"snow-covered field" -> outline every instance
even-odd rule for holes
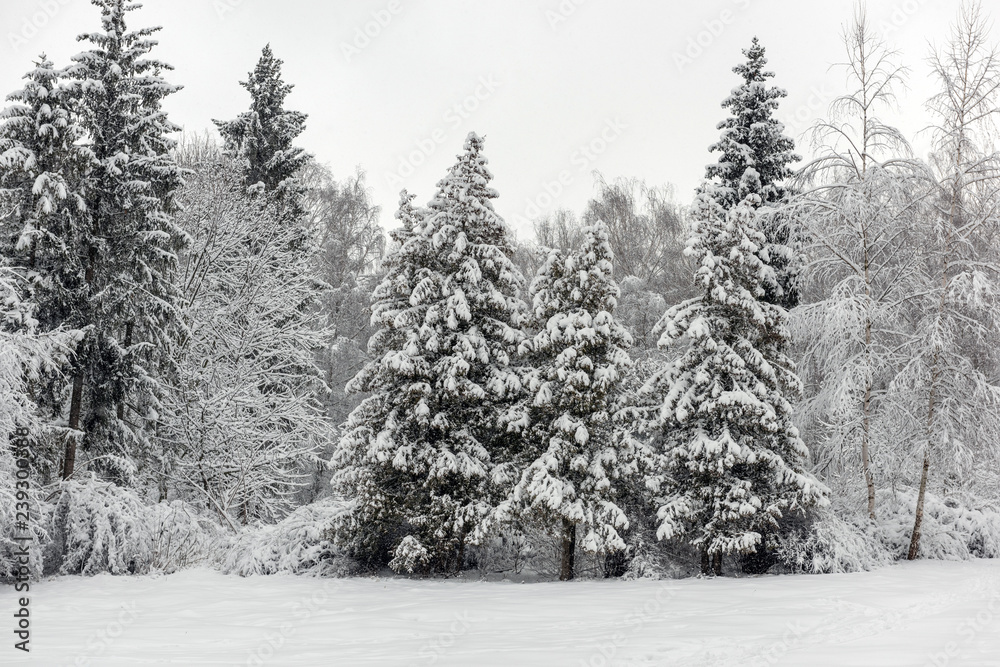
[[[32,587],[32,654],[26,660],[10,647],[11,629],[2,630],[8,639],[0,651],[0,665],[131,667],[145,665],[272,665],[276,667],[375,665],[546,665],[647,665],[720,666],[781,665],[809,667],[1000,665],[1000,561],[920,562],[863,574],[675,581],[528,583],[387,579],[321,580],[288,576],[240,578],[202,569],[162,577],[62,577]],[[0,609],[10,625],[15,593],[9,586],[0,591]]]

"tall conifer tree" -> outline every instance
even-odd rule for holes
[[[623,486],[639,471],[631,439],[618,432],[611,421],[622,382],[630,367],[631,335],[614,317],[619,291],[613,276],[613,256],[606,227],[599,223],[583,229],[583,245],[575,252],[553,250],[531,286],[533,309],[532,368],[528,375],[528,402],[531,424],[524,436],[524,449],[517,457],[524,469],[501,513],[513,512],[517,517],[553,522],[562,536],[561,580],[575,577],[574,556],[577,545],[588,553],[614,553],[626,549],[620,533],[630,523],[619,504]]]
[[[751,555],[763,546],[764,536],[778,527],[778,518],[826,501],[826,490],[803,470],[808,453],[793,423],[789,399],[801,391],[794,365],[785,353],[788,337],[785,310],[764,300],[766,286],[776,280],[773,269],[760,257],[766,241],[757,221],[758,198],[755,194],[723,215],[711,191],[702,194],[696,205],[696,229],[687,251],[699,261],[695,279],[703,295],[669,309],[661,322],[661,347],[686,342],[679,357],[651,379],[643,389],[663,398],[659,413],[662,464],[653,484],[659,485],[658,536],[662,539],[680,538],[702,551],[702,569],[720,574],[723,554]]]
[[[488,185],[492,177],[482,152],[483,138],[470,133],[463,153],[438,186],[439,191],[426,210],[414,211],[405,195],[399,217],[405,228],[396,238],[403,244],[387,257],[388,274],[375,294],[372,323],[380,329],[372,339],[373,361],[350,383],[350,389],[372,394],[351,414],[335,456],[335,486],[357,502],[349,530],[357,551],[374,561],[393,555],[392,566],[399,570],[456,570],[462,568],[465,546],[514,481],[513,453],[518,439],[508,432],[508,422],[517,418],[510,409],[522,392],[522,374],[515,365],[522,334],[523,305],[517,294],[523,279],[512,261],[513,247],[506,225],[492,208],[497,192]]]
[[[147,450],[150,423],[155,417],[162,358],[158,353],[174,331],[176,290],[172,280],[177,250],[186,238],[172,219],[175,192],[182,183],[182,173],[170,153],[176,142],[168,135],[181,129],[168,120],[161,104],[164,98],[180,89],[164,80],[161,74],[171,66],[149,57],[158,27],[129,31],[125,16],[142,6],[127,0],[91,0],[101,13],[102,31],[79,36],[93,47],[75,56],[67,74],[95,161],[85,202],[89,217],[80,238],[85,284],[78,304],[87,332],[77,351],[70,402],[69,427],[83,432],[83,446],[99,459],[98,468],[119,482],[128,482],[136,472],[135,462]],[[72,441],[67,445],[63,475],[72,475],[77,451]]]

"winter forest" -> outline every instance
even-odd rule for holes
[[[784,97],[762,40],[753,37],[734,60],[717,118],[717,140],[705,150],[701,185],[691,194],[626,175],[594,173],[593,196],[583,210],[560,209],[531,219],[532,235],[516,234],[495,209],[488,137],[474,132],[447,148],[454,164],[423,192],[401,191],[391,227],[383,229],[364,171],[336,176],[299,139],[310,119],[285,101],[292,89],[316,83],[290,80],[270,44],[225,95],[242,95],[246,110],[204,132],[181,131],[162,106],[183,84],[157,56],[157,34],[130,0],[91,0],[93,23],[79,36],[81,52],[66,63],[34,56],[20,82],[7,81],[0,130],[0,427],[10,438],[0,450],[0,579],[18,587],[69,575],[169,575],[200,567],[243,577],[274,574],[437,581],[673,580],[872,572],[908,561],[967,561],[1000,557],[1000,153],[996,145],[1000,89],[1000,52],[989,8],[967,1],[925,57],[935,94],[924,105],[926,154],[889,122],[912,65],[876,29],[862,4],[844,19],[840,69],[845,84],[810,131],[792,137],[776,116]]]

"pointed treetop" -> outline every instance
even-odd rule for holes
[[[283,105],[286,97],[293,89],[295,85],[286,83],[282,79],[282,66],[285,62],[274,56],[271,46],[267,44],[263,49],[260,59],[252,72],[248,73],[248,79],[239,83],[252,95],[251,109],[259,114],[264,118],[270,118],[283,113]]]
[[[484,138],[471,131],[464,142],[464,153],[457,156],[458,161],[449,170],[448,174],[437,183],[438,193],[429,205],[432,210],[439,211],[448,209],[450,201],[469,205],[479,213],[489,212],[487,217],[503,226],[503,221],[495,214],[491,200],[500,196],[496,190],[488,185],[493,176],[488,167],[488,159],[481,154],[484,146]]]
[[[774,72],[764,71],[764,67],[768,62],[765,56],[765,48],[760,44],[759,39],[755,36],[752,40],[750,48],[742,50],[743,55],[747,58],[747,62],[735,66],[732,71],[742,77],[747,82],[762,82],[769,78],[775,77]]]
[[[784,125],[774,117],[779,100],[788,94],[782,89],[764,84],[775,74],[764,69],[767,63],[764,48],[755,36],[749,48],[742,51],[747,61],[732,68],[743,80],[722,103],[722,107],[729,110],[732,115],[717,126],[722,131],[718,142],[709,147],[710,152],[721,153],[717,162],[706,167],[706,178],[715,181],[720,187],[716,192],[724,209],[730,209],[751,194],[759,194],[763,205],[771,204],[784,198],[786,191],[781,183],[793,174],[789,165],[800,158],[794,154],[794,141],[784,134]]]
[[[297,219],[301,214],[302,185],[297,180],[296,175],[312,156],[293,143],[304,130],[307,117],[305,113],[284,109],[286,97],[295,87],[282,79],[282,60],[276,58],[269,44],[263,48],[261,57],[247,79],[239,83],[251,94],[250,109],[231,121],[214,121],[225,142],[226,150],[246,161],[245,176],[247,185],[252,188],[262,183],[265,191],[280,191],[289,201],[289,219]]]

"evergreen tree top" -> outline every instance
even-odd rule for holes
[[[746,83],[759,82],[763,82],[767,79],[775,76],[774,72],[765,71],[764,67],[768,62],[765,56],[765,48],[760,44],[759,40],[756,36],[752,38],[751,46],[747,49],[741,51],[748,60],[734,67],[732,71],[742,77]]]
[[[255,112],[263,119],[274,118],[285,113],[283,107],[285,99],[295,86],[282,81],[282,66],[284,62],[274,56],[271,46],[267,44],[262,50],[262,54],[253,71],[248,74],[248,79],[239,83],[252,95],[251,110]],[[304,121],[306,114],[299,114]]]
[[[57,104],[62,92],[59,83],[59,73],[43,53],[32,69],[22,77],[27,80],[23,88],[9,94],[6,99],[12,103],[0,113],[2,128],[0,132],[0,158],[5,169],[11,165],[11,160],[19,161],[18,154],[23,158],[24,147],[20,145],[20,141],[30,142],[46,137],[52,142],[70,125],[71,119],[68,110]]]
[[[577,252],[567,253],[558,249],[552,250],[530,288],[535,319],[542,326],[555,313],[579,308],[591,313],[612,312],[616,307],[620,292],[613,278],[613,266],[614,258],[606,225],[599,221],[582,229],[583,241]]]
[[[784,134],[784,125],[772,116],[778,107],[778,101],[788,95],[782,88],[765,85],[767,80],[774,77],[774,73],[765,69],[767,62],[764,48],[755,36],[749,48],[742,51],[747,60],[732,69],[743,80],[722,103],[722,107],[731,111],[732,115],[716,127],[722,131],[718,142],[710,146],[709,151],[721,153],[718,162],[706,167],[706,178],[717,182],[721,187],[716,192],[724,208],[728,210],[751,194],[759,195],[763,205],[772,204],[785,196],[785,190],[780,183],[792,175],[790,164],[801,158],[793,153],[795,142]]]
[[[89,99],[80,106],[98,158],[103,161],[118,162],[122,155],[144,156],[164,163],[155,169],[176,172],[168,177],[175,188],[180,182],[180,171],[170,158],[164,157],[177,143],[167,135],[181,131],[180,127],[169,121],[161,106],[164,98],[180,90],[182,86],[168,83],[160,73],[174,69],[168,63],[145,57],[159,42],[146,37],[162,29],[158,26],[129,31],[125,22],[126,13],[141,8],[141,4],[119,0],[92,0],[93,4],[101,9],[103,32],[80,34],[77,40],[89,42],[96,47],[73,56],[74,64],[65,70],[64,76],[74,82],[70,86],[75,94]]]
[[[23,78],[27,80],[23,88],[10,94],[7,99],[12,104],[0,113],[0,186],[18,189],[26,196],[20,203],[26,231],[33,234],[34,217],[50,214],[56,210],[61,200],[69,200],[71,207],[81,210],[84,206],[81,196],[82,184],[75,176],[82,174],[93,164],[93,153],[82,143],[86,136],[71,108],[72,101],[60,81],[61,74],[43,53],[33,67]]]
[[[283,81],[282,76],[283,61],[275,57],[270,45],[266,45],[253,71],[248,74],[247,80],[239,83],[251,94],[250,109],[231,121],[214,121],[225,141],[227,149],[246,161],[245,178],[249,187],[262,183],[266,191],[280,191],[292,197],[292,219],[297,218],[300,213],[298,200],[301,196],[301,185],[296,182],[295,175],[312,156],[292,143],[305,130],[306,113],[284,109],[285,99],[294,86]]]
[[[159,25],[128,31],[126,23],[126,13],[142,8],[142,4],[125,0],[91,0],[101,11],[102,32],[86,33],[78,35],[77,40],[90,42],[99,48],[78,54],[71,59],[83,65],[106,61],[129,64],[138,74],[152,70],[158,79],[159,71],[174,69],[170,64],[156,60],[145,60],[141,57],[150,52],[159,42],[148,37],[163,29]],[[170,86],[163,94],[179,91],[182,86]],[[120,76],[128,73],[117,71],[111,70]],[[158,85],[163,85],[163,81],[153,81]]]
[[[474,232],[483,242],[497,245],[506,251],[512,249],[505,222],[496,214],[491,200],[500,196],[489,184],[493,177],[487,166],[489,161],[482,153],[484,138],[471,131],[464,142],[464,151],[445,177],[437,183],[438,191],[428,206],[432,216],[445,215],[450,223],[458,225],[462,230]]]

